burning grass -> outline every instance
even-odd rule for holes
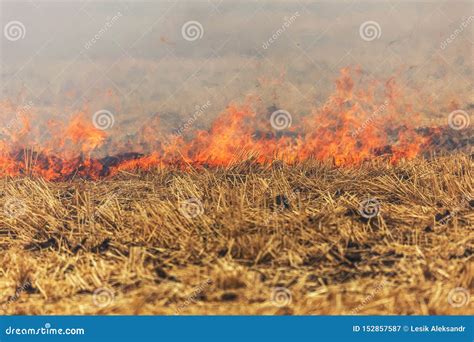
[[[392,163],[440,152],[462,150],[472,154],[473,130],[469,126],[471,104],[462,106],[453,100],[447,107],[451,113],[447,117],[448,125],[420,124],[426,117],[405,100],[401,87],[391,78],[383,83],[362,79],[361,69],[342,68],[340,77],[335,82],[334,92],[322,105],[310,108],[306,112],[290,113],[273,105],[268,107],[259,95],[249,95],[243,104],[230,103],[217,118],[210,122],[208,130],[196,130],[184,125],[170,135],[162,129],[158,116],[145,121],[135,133],[120,137],[112,132],[115,119],[114,114],[107,110],[101,110],[90,116],[88,110],[72,112],[71,119],[65,122],[51,118],[46,121],[39,109],[31,107],[23,111],[10,101],[0,102],[0,118],[7,117],[16,112],[15,119],[6,127],[0,130],[0,176],[36,176],[55,181],[64,181],[79,177],[95,180],[125,171],[133,172],[138,169],[148,171],[160,168],[212,166],[223,167],[242,160],[242,153],[254,156],[254,162],[265,165],[277,159],[293,165],[312,159],[324,161],[331,160],[336,166],[356,166],[381,156]],[[201,107],[192,118],[190,125],[208,107]]]
[[[418,158],[393,164],[377,158],[353,167],[341,167],[311,159],[292,165],[276,162],[264,165],[247,160],[227,168],[158,169],[151,172],[119,172],[114,177],[95,181],[75,178],[67,182],[51,182],[36,178],[2,178],[0,186],[0,259],[0,307],[8,314],[468,314],[474,313],[468,298],[461,306],[455,296],[456,288],[472,289],[474,234],[472,157],[459,152],[451,156],[428,159]],[[363,203],[371,203],[370,208],[363,208]]]

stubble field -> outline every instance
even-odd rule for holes
[[[31,178],[3,178],[0,187],[0,240],[1,258],[0,275],[1,307],[6,314],[473,314],[468,290],[473,288],[473,205],[472,158],[464,153],[451,156],[400,162],[396,167],[378,159],[353,168],[341,168],[311,160],[291,166],[276,162],[267,166],[258,166],[248,160],[227,168],[177,170],[169,169],[145,173],[122,173],[111,179],[96,181],[49,182]]]

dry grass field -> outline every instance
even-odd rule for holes
[[[0,307],[5,314],[474,314],[468,291],[474,287],[473,273],[474,217],[472,156],[460,153],[449,157],[403,161],[394,166],[377,159],[357,167],[338,167],[310,160],[291,166],[276,162],[265,167],[247,161],[225,168],[179,170],[167,169],[144,173],[121,173],[110,179],[91,181],[50,182],[32,178],[2,178],[0,187],[0,243]]]

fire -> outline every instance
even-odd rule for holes
[[[73,117],[70,124],[67,128],[65,134],[65,139],[69,138],[74,145],[79,146],[83,153],[88,153],[99,147],[103,144],[107,134],[103,131],[94,127],[94,126],[85,119],[85,116],[82,112]]]
[[[34,175],[51,180],[65,180],[76,176],[93,179],[116,174],[123,171],[144,170],[174,166],[185,167],[189,166],[200,167],[227,166],[250,156],[256,163],[265,164],[277,159],[291,164],[309,159],[328,160],[341,167],[358,165],[374,158],[384,158],[392,163],[417,157],[427,149],[433,137],[441,132],[441,128],[430,128],[422,132],[416,126],[416,115],[411,106],[402,102],[403,95],[393,78],[384,83],[382,99],[377,82],[372,82],[364,89],[358,89],[353,75],[361,72],[343,68],[335,90],[325,103],[301,118],[293,117],[286,119],[300,120],[280,132],[269,124],[270,112],[262,107],[261,99],[252,95],[242,106],[232,102],[212,124],[209,130],[196,132],[193,138],[186,139],[182,136],[163,137],[158,122],[146,125],[135,139],[115,143],[108,133],[94,126],[85,110],[73,114],[68,125],[51,119],[43,130],[33,129],[32,121],[37,115],[33,109],[16,115],[13,124],[9,125],[0,132],[0,176]],[[19,111],[10,101],[0,103],[0,117]],[[108,156],[103,158],[98,157],[101,151],[107,151]]]

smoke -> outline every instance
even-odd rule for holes
[[[334,89],[333,85],[342,66],[360,66],[360,80],[369,84],[395,76],[406,94],[406,102],[428,115],[430,120],[445,120],[445,113],[466,108],[470,102],[469,76],[473,70],[468,42],[471,25],[466,25],[465,13],[469,13],[470,5],[464,1],[438,11],[436,2],[407,2],[393,3],[393,10],[387,12],[387,4],[368,1],[357,5],[347,3],[318,1],[303,4],[291,1],[272,2],[230,1],[214,4],[210,2],[88,2],[86,6],[80,2],[35,1],[31,2],[5,2],[1,4],[3,30],[9,35],[1,40],[2,84],[0,100],[13,103],[13,108],[34,104],[32,109],[39,124],[45,124],[51,119],[61,119],[67,123],[78,110],[91,119],[94,114],[105,109],[113,113],[114,125],[107,132],[114,137],[133,136],[150,125],[157,125],[166,135],[181,134],[209,128],[214,119],[231,103],[244,103],[248,96],[258,97],[264,106],[282,108],[291,113],[293,121],[298,121],[326,101]],[[19,126],[18,113],[0,113],[1,127]],[[363,23],[376,23],[376,39],[363,39],[360,34]],[[213,104],[194,119],[195,107],[208,102]],[[22,31],[17,39],[11,39],[12,23]],[[196,38],[186,36],[191,22],[191,29],[197,29]],[[448,45],[444,42],[454,31],[457,36]],[[385,94],[376,94],[383,100]]]

